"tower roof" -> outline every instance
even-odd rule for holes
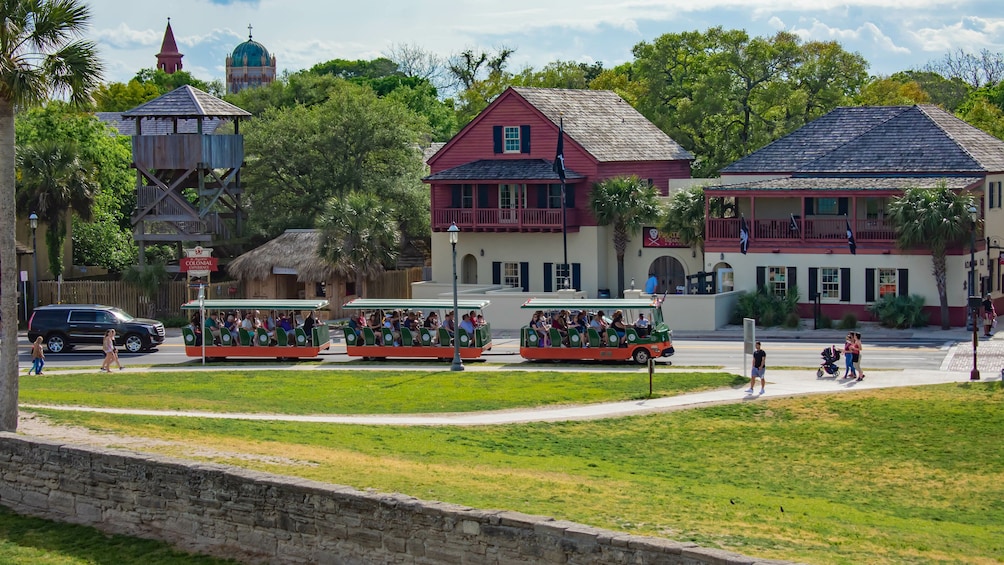
[[[156,55],[157,59],[157,67],[170,74],[182,68],[181,60],[183,56],[178,50],[177,45],[170,22],[169,17],[160,52]]]
[[[155,99],[145,103],[122,114],[123,118],[199,118],[210,117],[233,118],[251,117],[250,113],[236,106],[189,85],[184,85]]]
[[[251,28],[249,24],[249,36],[248,41],[242,43],[237,46],[232,53],[233,65],[238,66],[259,67],[271,65],[272,59],[267,49],[261,44],[253,40],[250,32]]]

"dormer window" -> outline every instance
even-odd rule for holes
[[[521,151],[520,132],[520,126],[504,126],[504,153],[518,153]]]

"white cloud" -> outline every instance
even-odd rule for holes
[[[910,54],[909,48],[897,45],[893,39],[882,31],[875,23],[865,22],[856,28],[848,29],[830,26],[816,19],[811,19],[811,25],[803,28],[793,27],[789,30],[804,40],[809,41],[829,41],[834,40],[846,45],[853,44],[871,45],[874,49],[882,52],[900,54]]]
[[[150,29],[141,30],[131,28],[127,23],[120,23],[117,27],[111,28],[99,29],[92,32],[89,36],[93,39],[105,44],[118,48],[131,48],[141,46],[159,46],[163,38],[163,32],[157,32]]]
[[[966,16],[952,23],[943,25],[939,27],[924,27],[908,33],[920,46],[923,51],[930,52],[942,52],[951,51],[960,48],[970,52],[974,52],[986,48],[993,51],[1004,50],[1004,41],[1002,37],[1004,33],[1004,18],[984,18],[976,16]]]

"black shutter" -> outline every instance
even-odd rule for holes
[[[574,263],[571,265],[572,273],[572,285],[575,290],[581,290],[581,263]]]
[[[994,208],[995,199],[994,198],[994,186],[992,182],[990,185],[990,189],[988,192],[988,206],[990,209]]]
[[[848,214],[849,206],[849,198],[838,198],[838,214],[843,216]]]
[[[548,208],[549,204],[548,199],[549,194],[551,185],[538,185],[538,208],[543,209]]]
[[[523,292],[529,292],[529,262],[520,262],[520,277],[522,284],[522,288]]]
[[[493,137],[494,153],[497,154],[503,153],[503,126],[493,126]]]
[[[851,270],[850,268],[840,268],[840,283],[841,293],[840,300],[843,302],[850,302],[851,298],[851,278],[850,274]]]
[[[529,154],[531,146],[530,139],[530,125],[520,125],[520,133],[521,147],[520,152],[525,154]]]
[[[908,269],[898,269],[898,294],[901,296],[909,296],[908,273]]]
[[[796,267],[787,267],[786,288],[786,292],[794,286],[797,286],[796,281]]]
[[[808,291],[808,299],[810,302],[815,301],[817,295],[818,283],[818,268],[810,267],[808,271],[809,286]]]
[[[489,204],[488,203],[489,198],[488,194],[489,186],[487,185],[477,185],[477,207],[483,209],[488,208]]]
[[[566,183],[565,196],[565,207],[569,209],[575,209],[575,191],[572,186],[568,186]]]
[[[461,207],[462,199],[462,190],[460,185],[451,185],[451,208],[458,209]]]
[[[757,271],[756,275],[757,279],[757,290],[766,287],[766,267],[757,267]]]
[[[543,263],[544,281],[544,292],[552,292],[553,286],[552,287],[553,275],[553,263],[547,262]]]
[[[814,199],[810,197],[804,199],[804,215],[807,216],[814,215],[813,204]]]
[[[870,303],[875,301],[875,269],[870,268],[865,270],[865,302]]]
[[[501,272],[502,262],[492,262],[492,276],[494,285],[500,285],[502,281],[501,280]]]

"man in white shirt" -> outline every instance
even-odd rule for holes
[[[640,337],[647,337],[650,331],[650,321],[646,318],[644,313],[640,313],[638,319],[635,323],[634,326],[637,330]]]

